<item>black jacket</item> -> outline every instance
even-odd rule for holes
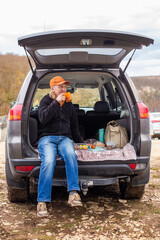
[[[44,96],[40,103],[39,109],[38,112],[39,122],[40,120],[39,129],[39,138],[43,137],[44,136],[55,135],[59,135],[66,136],[74,140],[74,142],[79,142],[79,143],[83,141],[79,131],[77,116],[75,109],[72,103],[71,102],[67,103],[65,102],[61,108],[60,105],[58,101],[57,100],[53,100],[49,95]]]

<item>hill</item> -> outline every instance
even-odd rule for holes
[[[11,54],[8,54],[4,55],[0,55],[0,91],[1,95],[0,100],[0,116],[6,115],[8,113],[10,106],[11,102],[16,100],[18,94],[22,84],[30,68],[27,60],[26,56],[22,56]],[[150,111],[160,111],[160,76],[150,76],[144,77],[146,76],[142,77],[132,77],[132,79],[140,95],[143,102],[148,106]]]
[[[5,55],[0,55],[0,91],[1,95],[0,100],[0,116],[5,115],[8,113],[10,107],[10,103],[15,100],[16,100],[18,93],[24,80],[29,69],[28,62],[25,56],[20,56],[11,54],[7,54]]]
[[[132,79],[137,89],[142,100],[147,106],[148,107],[150,112],[152,112],[156,111],[160,112],[160,76],[146,76],[142,77],[132,77]]]

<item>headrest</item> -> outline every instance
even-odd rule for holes
[[[104,112],[108,113],[109,111],[109,106],[107,102],[105,101],[99,101],[95,103],[94,108],[95,112]]]
[[[73,104],[76,110],[79,110],[79,104]]]

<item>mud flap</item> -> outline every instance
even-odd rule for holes
[[[143,173],[132,178],[131,179],[130,184],[132,184],[130,185],[134,187],[135,186],[142,186],[148,183],[150,178],[150,162],[147,166],[146,171]]]

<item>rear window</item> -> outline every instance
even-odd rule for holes
[[[75,88],[77,89],[73,92],[75,93],[71,93],[72,97],[72,103],[75,104],[79,104],[79,107],[83,108],[93,108],[95,102],[100,101],[100,97],[98,88]],[[40,101],[44,96],[50,92],[50,88],[46,89],[40,89],[38,88],[34,97],[33,103],[33,107],[35,108],[39,106]]]
[[[38,49],[37,52],[42,56],[49,56],[56,55],[69,54],[71,52],[88,52],[89,54],[93,54],[108,55],[113,56],[118,54],[123,50],[120,48],[88,48],[84,47],[86,48],[67,48],[51,49]]]
[[[151,118],[160,118],[160,113],[150,113]]]
[[[122,108],[124,100],[121,92],[115,80],[110,74],[102,72],[65,72],[61,74],[63,78],[70,81],[72,83],[69,85],[67,85],[67,92],[71,92],[72,98],[72,103],[77,105],[82,108],[87,112],[88,111],[93,110],[95,103],[99,101],[105,101],[108,103],[109,109],[120,112]],[[42,98],[51,91],[49,87],[49,83],[50,79],[54,76],[52,72],[49,74],[44,76],[44,78],[40,80],[39,84],[34,97],[32,107],[37,108],[38,107]]]
[[[73,104],[79,104],[79,107],[92,108],[93,108],[93,107],[95,103],[95,102],[100,101],[100,97],[98,88],[93,88],[95,89],[89,88],[77,88],[75,92],[72,94]]]

